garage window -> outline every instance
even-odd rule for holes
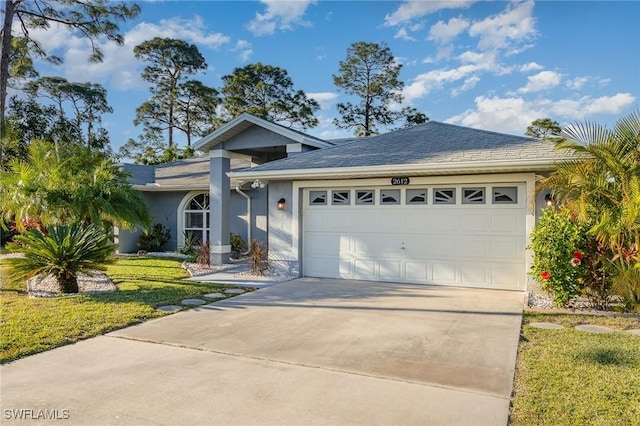
[[[332,205],[349,205],[350,203],[350,191],[332,191]]]
[[[373,204],[375,203],[375,195],[374,197],[375,191],[373,190],[360,190],[356,191],[356,204],[360,205]]]
[[[433,195],[433,200],[434,204],[455,204],[455,188],[435,188],[433,191],[434,197]]]
[[[427,204],[427,188],[423,189],[406,189],[406,204]]]
[[[486,188],[463,188],[462,191],[463,195],[462,202],[464,204],[485,204],[485,194]]]
[[[493,204],[517,204],[517,187],[493,187]]]
[[[385,190],[380,190],[380,204],[400,204],[400,189],[389,189]]]
[[[309,195],[310,205],[326,205],[327,203],[327,191],[310,191]]]

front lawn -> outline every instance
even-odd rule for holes
[[[181,299],[201,296],[229,286],[191,282],[183,280],[187,275],[176,259],[134,258],[119,258],[117,263],[108,267],[107,273],[118,287],[118,291],[100,294],[84,294],[52,298],[29,298],[23,285],[9,284],[0,264],[0,322],[1,328],[0,363],[4,363],[29,355],[144,321],[148,319],[162,316],[167,314],[156,310],[157,306],[173,304],[180,305]]]
[[[529,425],[625,425],[640,424],[640,337],[623,331],[629,329],[640,329],[640,319],[566,314],[553,314],[525,312],[523,328],[519,349],[515,379],[510,424],[518,426]],[[601,325],[615,329],[615,334],[595,334],[578,331],[572,327],[579,324]],[[565,329],[557,330],[538,329],[527,325],[533,322],[549,322],[563,325]]]

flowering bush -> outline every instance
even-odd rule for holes
[[[531,273],[534,279],[541,285],[542,289],[553,295],[555,304],[563,307],[573,298],[581,294],[586,285],[588,268],[583,262],[587,245],[586,229],[581,225],[565,211],[558,211],[554,208],[549,208],[544,210],[543,214],[531,235],[532,242],[529,248],[534,251],[534,260]]]

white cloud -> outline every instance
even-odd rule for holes
[[[433,40],[441,44],[447,44],[451,42],[451,40],[467,29],[470,25],[468,20],[460,18],[452,18],[446,23],[440,20],[430,28],[428,40]]]
[[[401,39],[407,41],[415,41],[416,39],[408,34],[406,28],[400,28],[394,36],[394,38],[399,39]]]
[[[469,90],[475,87],[475,86],[480,80],[480,78],[476,76],[472,76],[464,81],[464,83],[461,87],[452,89],[451,93],[454,97],[459,95],[461,93]]]
[[[619,115],[636,102],[636,98],[628,93],[619,93],[612,96],[605,96],[597,98],[586,96],[579,99],[561,99],[557,100],[545,99],[526,99],[522,97],[490,97],[480,96],[475,99],[475,109],[471,109],[445,120],[447,122],[472,127],[523,135],[528,125],[537,118],[550,117],[559,121],[583,120],[596,115]]]
[[[336,93],[330,92],[317,92],[315,93],[307,93],[307,96],[312,99],[319,103],[322,110],[327,110],[332,109],[338,96]]]
[[[267,7],[265,13],[256,13],[256,17],[247,24],[247,29],[257,36],[269,35],[273,34],[276,30],[291,30],[295,26],[310,26],[309,22],[304,20],[303,17],[308,7],[317,3],[317,0],[298,0],[294,1],[272,0],[259,0]]]
[[[535,62],[530,62],[530,63],[522,65],[519,67],[519,71],[524,73],[532,71],[537,71],[545,68],[543,66]]]
[[[471,4],[475,3],[475,0],[453,0],[435,1],[413,0],[406,0],[394,12],[385,16],[385,26],[396,26],[396,25],[412,21],[426,15],[445,9],[457,9],[468,8]]]
[[[578,90],[582,88],[590,79],[589,77],[576,77],[576,78],[569,80],[567,80],[565,84],[567,88],[575,90]]]
[[[457,68],[451,69],[445,69],[433,70],[419,75],[409,84],[405,86],[402,93],[406,103],[410,103],[414,100],[424,97],[433,91],[441,88],[445,83],[449,83],[464,79],[483,68],[484,67],[474,64],[468,64]]]
[[[231,50],[236,52],[240,52],[239,55],[239,60],[242,62],[247,62],[253,53],[253,51],[251,43],[245,40],[238,40],[235,45]]]
[[[537,34],[535,27],[535,20],[533,16],[534,1],[530,0],[524,2],[513,2],[509,3],[505,11],[472,24],[469,29],[469,34],[474,37],[479,37],[478,47],[482,50],[501,49],[513,49],[513,47],[524,41],[529,40]]]
[[[141,22],[124,34],[124,45],[120,46],[101,38],[96,44],[104,52],[104,59],[102,63],[88,63],[91,46],[87,39],[76,36],[65,27],[53,27],[45,31],[31,33],[49,52],[61,55],[64,61],[60,68],[60,74],[71,81],[85,81],[89,79],[94,82],[103,84],[108,83],[116,90],[142,89],[148,85],[139,77],[144,64],[136,59],[133,53],[133,48],[144,41],[157,37],[181,39],[197,45],[201,48],[217,49],[231,42],[230,37],[221,33],[208,31],[203,19],[197,15],[193,19],[173,18],[160,20],[157,24],[145,22]]]
[[[562,75],[556,72],[552,71],[542,71],[535,75],[528,77],[526,86],[518,90],[518,92],[525,93],[537,92],[547,90],[557,86],[561,83]]]

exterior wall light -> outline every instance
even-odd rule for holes
[[[285,208],[286,202],[285,198],[282,198],[278,200],[277,207],[278,210],[284,210]]]
[[[548,207],[552,206],[554,203],[553,199],[550,193],[547,193],[545,196],[545,202]]]

